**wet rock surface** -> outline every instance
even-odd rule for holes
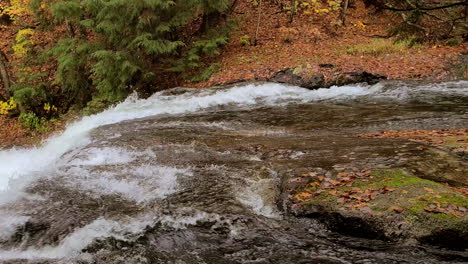
[[[390,209],[399,198],[396,191],[407,191],[416,197],[438,192],[449,192],[444,182],[466,188],[466,161],[428,145],[401,139],[358,138],[358,134],[386,130],[464,128],[468,119],[466,101],[456,94],[453,98],[435,99],[428,104],[363,98],[343,101],[326,100],[313,103],[277,103],[281,107],[259,104],[255,107],[243,107],[233,104],[210,107],[196,113],[161,115],[107,125],[92,130],[89,142],[63,155],[60,161],[28,183],[21,198],[0,206],[1,215],[9,215],[8,233],[0,233],[0,262],[5,263],[257,263],[462,263],[468,261],[467,248],[458,246],[466,242],[466,214],[460,214],[467,197],[461,194],[455,212],[461,215],[440,219],[432,216],[440,213],[424,211],[419,214],[429,218],[415,221],[397,208]],[[353,182],[377,198],[366,203],[385,201],[389,204],[365,205],[375,212],[381,207],[383,214],[373,214],[366,210],[340,210],[341,203],[328,199],[319,200],[315,205],[310,196],[298,201],[295,196],[312,183],[343,178],[349,171],[357,175]],[[423,180],[419,189],[412,189],[404,182],[394,186],[386,182],[398,179]],[[432,210],[446,210],[429,200],[426,206]],[[188,97],[194,91],[179,89],[173,93]],[[349,185],[339,192],[350,192]]]
[[[301,66],[294,68],[288,68],[274,74],[268,81],[273,82],[289,84],[309,89],[314,89],[325,88],[333,86],[340,86],[353,84],[366,83],[372,85],[388,78],[384,76],[370,73],[365,71],[347,72],[337,74],[330,80],[326,80],[324,74],[314,74],[310,76],[305,76],[302,72]],[[333,68],[334,66],[330,64],[322,64],[323,68]]]

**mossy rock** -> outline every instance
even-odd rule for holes
[[[300,215],[316,216],[336,231],[346,233],[350,230],[342,230],[346,221],[363,222],[358,225],[365,227],[361,232],[354,230],[360,236],[370,238],[403,239],[410,239],[414,238],[424,242],[453,247],[460,244],[464,250],[468,244],[468,197],[460,191],[443,184],[417,177],[401,169],[390,169],[386,170],[374,170],[366,177],[354,179],[345,185],[324,189],[323,184],[316,186],[309,184],[303,189],[297,192],[312,193],[311,197],[297,204],[295,212]],[[456,233],[458,236],[444,236],[449,233]],[[334,214],[340,214],[339,218]]]

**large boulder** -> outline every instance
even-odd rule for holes
[[[317,89],[322,88],[327,86],[326,83],[324,74],[315,74],[309,77],[303,76],[302,77],[300,68],[287,68],[276,73],[268,80],[271,82],[284,83],[293,85],[309,89]]]
[[[293,215],[318,218],[332,230],[348,235],[374,239],[414,241],[412,240],[463,250],[468,249],[468,200],[466,189],[458,189],[433,181],[420,178],[402,169],[380,169],[372,170],[366,170],[345,171],[332,175],[316,171],[301,175],[297,175],[287,180],[284,188],[287,192],[285,206]]]
[[[354,72],[347,72],[339,74],[328,84],[333,85],[335,85],[340,86],[359,83],[366,83],[372,85],[387,79],[385,76],[377,74],[370,73],[365,71],[356,71]]]
[[[276,73],[272,77],[267,80],[271,82],[283,83],[289,84],[309,89],[328,88],[332,86],[341,86],[353,84],[364,83],[370,84],[370,85],[378,83],[379,81],[387,79],[385,76],[374,74],[364,71],[348,72],[336,74],[331,80],[327,81],[324,74],[320,73],[309,73],[305,74],[301,67],[295,67],[293,68],[287,68]]]

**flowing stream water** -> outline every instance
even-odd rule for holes
[[[359,133],[401,129],[468,128],[468,81],[434,84],[386,82],[372,86],[356,85],[310,91],[302,88],[268,83],[252,84],[224,89],[187,90],[181,94],[162,92],[145,99],[130,97],[124,102],[97,115],[89,116],[69,125],[63,133],[52,137],[36,148],[0,150],[0,263],[328,263],[467,263],[467,252],[424,246],[414,243],[404,244],[344,236],[330,231],[314,219],[294,217],[286,212],[281,203],[282,194],[281,183],[285,175],[318,167],[328,170],[344,167],[394,166],[418,161],[414,153],[415,142],[402,145],[402,141],[363,139],[354,136]]]

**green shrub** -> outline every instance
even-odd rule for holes
[[[446,41],[446,45],[451,46],[458,46],[462,44],[464,40],[462,40],[464,39],[460,36],[452,38],[451,38]]]
[[[251,41],[250,36],[246,35],[245,35],[241,37],[240,36],[239,43],[241,46],[245,46],[250,45],[251,42],[249,41]]]
[[[22,126],[27,129],[40,132],[45,132],[49,131],[49,128],[47,124],[48,123],[46,119],[38,117],[34,112],[29,112],[27,113],[21,113],[19,117],[19,120]]]

